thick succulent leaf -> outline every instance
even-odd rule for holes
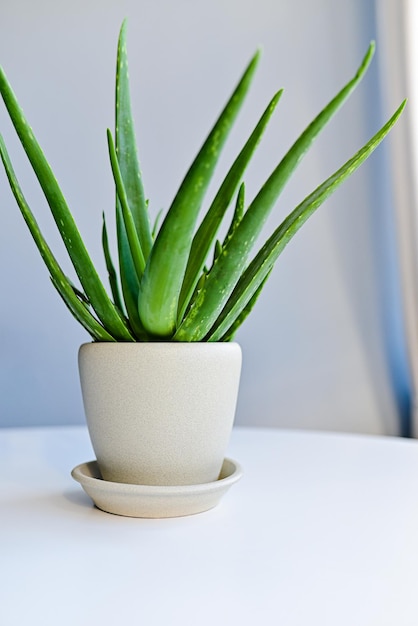
[[[138,309],[138,300],[139,282],[145,267],[145,260],[140,241],[135,226],[134,218],[129,205],[127,194],[121,172],[112,136],[108,129],[107,134],[111,165],[117,193],[117,225],[120,271],[122,290],[130,324],[137,340],[146,340],[146,334],[140,319]],[[123,245],[126,239],[127,246]]]
[[[160,209],[157,214],[155,218],[152,230],[152,236],[153,240],[154,240],[158,232],[158,230],[163,211],[164,210]]]
[[[296,141],[277,166],[250,205],[224,248],[222,253],[208,275],[205,285],[175,335],[177,341],[199,341],[206,335],[222,310],[245,267],[250,253],[259,234],[277,199],[297,165],[321,130],[347,99],[364,75],[373,55],[374,45],[372,42],[356,74],[316,117]]]
[[[139,283],[137,278],[135,269],[133,265],[131,257],[128,258],[126,258],[126,266],[132,265],[131,271],[126,273],[120,273],[120,277],[123,296],[129,320],[129,324],[134,334],[136,340],[141,341],[148,341],[148,336],[139,317],[138,306],[138,295]]]
[[[227,209],[258,144],[282,94],[281,89],[272,99],[245,145],[230,169],[195,235],[192,244],[179,300],[178,321],[182,319],[209,251]]]
[[[246,184],[242,183],[239,189],[236,202],[234,213],[231,222],[230,226],[223,242],[223,246],[225,246],[234,233],[244,214],[245,208],[245,185]]]
[[[76,302],[69,294],[63,283],[52,276],[50,276],[51,282],[56,289],[62,300],[70,312],[74,317],[85,329],[96,342],[115,342],[115,340],[92,315],[88,309],[88,305],[81,301]],[[81,307],[83,307],[90,317],[86,317],[83,313]]]
[[[110,251],[106,223],[105,215],[103,212],[102,237],[102,243],[103,251],[105,259],[106,267],[108,274],[110,287],[115,304],[122,313],[124,311],[118,283],[117,275]]]
[[[147,331],[152,335],[166,338],[172,335],[176,327],[178,302],[188,260],[196,221],[203,199],[222,149],[249,88],[256,66],[259,54],[255,54],[242,78],[193,163],[181,185],[163,222],[153,246],[140,286],[139,303],[140,317]]]
[[[112,170],[117,192],[118,199],[120,203],[126,233],[131,255],[138,279],[142,276],[145,266],[145,261],[139,238],[136,229],[132,213],[130,208],[126,191],[122,177],[112,136],[108,128],[107,135],[110,159]]]
[[[144,192],[141,172],[138,159],[136,139],[131,107],[126,36],[127,22],[125,19],[119,34],[116,75],[115,118],[115,140],[116,152],[129,205],[145,259],[147,258],[152,246],[152,239],[147,204]]]
[[[213,263],[215,263],[217,259],[220,255],[222,252],[222,245],[220,241],[218,240],[216,240],[214,251]]]
[[[82,290],[81,290],[75,285],[74,284],[68,276],[67,275],[67,279],[71,286],[73,290],[73,291],[80,301],[81,300],[86,306],[90,307],[90,303],[88,299]]]
[[[0,92],[20,140],[41,186],[69,255],[84,290],[99,318],[112,336],[122,341],[130,341],[132,337],[123,319],[111,301],[102,284],[83,242],[62,192],[48,163],[20,107],[2,68],[0,68]]]
[[[198,280],[191,298],[186,309],[185,313],[186,315],[188,311],[192,306],[204,284],[208,270],[206,266],[205,266]]]
[[[119,35],[116,69],[116,86],[115,109],[116,113],[115,126],[115,138],[116,152],[126,193],[145,259],[149,256],[152,245],[152,241],[148,210],[143,187],[141,170],[139,164],[129,86],[128,56],[126,44],[126,33],[127,21],[124,19]]]
[[[233,327],[247,304],[264,283],[278,257],[286,245],[306,221],[329,196],[335,191],[337,187],[359,167],[377,147],[393,126],[399,117],[405,105],[404,101],[387,123],[372,137],[370,141],[338,170],[307,197],[303,201],[282,223],[275,231],[260,250],[241,277],[224,308],[221,314],[208,334],[207,339],[211,341],[218,341]]]
[[[0,135],[0,154],[13,194],[40,253],[50,273],[53,283],[68,307],[77,320],[89,333],[96,341],[116,341],[92,315],[83,301],[79,299],[74,290],[72,283],[67,278],[60,267],[44,238],[25,198],[18,182],[9,157],[2,137]]]
[[[129,203],[140,242],[144,257],[147,258],[152,245],[147,205],[144,193],[137,151],[133,119],[131,110],[126,39],[126,19],[121,27],[118,44],[116,76],[115,111],[115,143],[117,156]],[[123,218],[123,213],[118,199],[116,196],[116,218],[120,276],[123,296],[131,325],[137,337],[144,337],[144,331],[139,318],[138,305],[139,282],[132,257]]]
[[[134,332],[136,339],[145,340],[145,333],[139,317],[138,306],[139,281],[132,258],[126,233],[121,206],[119,201],[117,201],[116,208],[116,220],[119,258],[119,272],[123,298],[129,320],[130,326]],[[120,245],[124,240],[127,245]]]
[[[128,247],[120,249],[120,266],[122,266],[128,271],[120,273],[121,279],[122,289],[131,327],[134,332],[136,339],[143,341],[146,340],[147,336],[139,317],[138,306],[138,297],[139,281],[143,273],[145,266],[145,261],[139,238],[136,231],[133,216],[128,203],[127,195],[121,173],[112,136],[108,129],[107,133],[110,159],[117,192],[117,197],[118,233],[122,231],[128,242]]]
[[[219,341],[223,342],[232,341],[234,338],[236,333],[239,328],[247,318],[253,309],[269,276],[271,272],[269,272],[243,308],[232,324],[225,333],[225,334],[218,339],[208,339],[208,341]]]

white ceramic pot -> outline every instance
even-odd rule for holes
[[[193,485],[207,483],[217,480],[222,466],[234,419],[241,367],[241,349],[237,343],[91,343],[82,345],[79,352],[79,370],[87,424],[100,471],[104,480],[139,485]]]

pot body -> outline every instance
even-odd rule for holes
[[[237,343],[168,343],[91,343],[82,345],[79,352],[79,368],[83,399],[89,433],[103,479],[108,481],[147,485],[176,485],[199,484],[218,480],[232,428],[235,412],[241,367],[241,349]]]

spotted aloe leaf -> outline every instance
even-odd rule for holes
[[[282,94],[281,89],[272,99],[250,137],[231,167],[205,216],[200,225],[193,239],[178,304],[178,321],[182,320],[186,308],[197,282],[208,253],[221,224],[226,211],[230,205],[233,195],[236,190],[272,115]]]
[[[128,242],[130,254],[132,259],[135,271],[139,281],[142,276],[145,268],[145,260],[138,233],[136,229],[133,215],[131,211],[126,190],[122,176],[113,139],[110,130],[107,130],[107,134],[109,151],[111,166],[116,188],[118,200],[121,208],[123,222]]]
[[[139,299],[139,311],[141,320],[146,330],[152,335],[163,338],[171,337],[176,328],[178,304],[183,281],[189,257],[196,222],[200,208],[223,146],[246,96],[257,65],[259,54],[257,53],[252,59],[243,76],[202,147],[185,177],[162,224],[150,254],[140,286]]]
[[[17,203],[26,222],[39,251],[50,273],[54,285],[73,315],[78,321],[96,341],[115,341],[115,338],[111,336],[95,318],[90,312],[82,298],[77,296],[77,293],[70,280],[68,280],[55,258],[44,238],[20,187],[8,154],[3,138],[0,135],[0,155],[12,190]]]
[[[249,89],[259,57],[258,53],[253,57],[236,88],[186,175],[159,229],[156,222],[151,230],[138,158],[130,100],[125,21],[119,35],[116,74],[116,93],[115,142],[108,131],[109,152],[116,191],[116,221],[118,252],[118,269],[111,258],[105,220],[103,224],[102,242],[113,300],[107,294],[89,256],[63,194],[3,72],[0,68],[0,92],[20,140],[40,184],[81,285],[78,289],[63,272],[43,237],[20,187],[2,139],[0,137],[0,153],[13,194],[51,276],[52,281],[70,311],[96,341],[229,341],[251,311],[280,253],[301,226],[339,185],[366,159],[382,140],[401,114],[404,104],[363,148],[313,192],[284,220],[250,262],[250,254],[264,224],[283,188],[316,137],[356,87],[366,71],[375,49],[372,42],[356,74],[309,125],[285,155],[247,208],[242,180],[244,173],[281,94],[276,94],[229,170],[199,226],[197,218],[221,151]],[[238,188],[235,210],[224,238],[215,240]]]
[[[63,194],[37,140],[24,115],[2,68],[0,68],[0,92],[18,136],[33,168],[51,210],[59,231],[83,288],[97,315],[112,336],[121,341],[131,341],[133,338],[126,324],[105,290],[86,249]]]
[[[232,341],[234,338],[237,331],[252,311],[259,297],[266,282],[270,275],[269,271],[248,300],[246,300],[246,304],[239,308],[239,312],[235,319],[223,335],[219,334],[219,341]],[[215,341],[210,334],[206,341]]]
[[[371,43],[365,56],[356,74],[317,116],[299,137],[280,162],[251,203],[237,227],[223,249],[221,254],[208,275],[205,284],[175,335],[175,341],[200,341],[205,337],[222,311],[247,264],[249,255],[261,230],[285,185],[316,137],[356,87],[368,68],[374,53],[374,43]]]
[[[117,273],[111,256],[105,215],[103,212],[102,235],[102,246],[111,290],[113,298],[113,300],[120,311],[124,311],[122,300],[119,287]]]
[[[126,194],[126,199],[139,242],[141,251],[146,261],[148,257],[153,243],[149,219],[147,203],[144,192],[141,169],[139,164],[131,102],[129,79],[127,45],[127,21],[125,20],[121,27],[118,41],[115,96],[115,147],[121,176]],[[120,274],[123,295],[131,324],[137,336],[144,337],[144,332],[139,318],[138,307],[139,279],[125,225],[124,215],[118,194],[116,194],[116,219]]]
[[[308,196],[294,210],[273,233],[252,261],[239,280],[222,312],[209,332],[205,340],[218,341],[232,327],[236,330],[238,326],[236,322],[249,302],[264,283],[278,257],[288,243],[305,222],[334,191],[365,161],[381,142],[399,118],[405,105],[404,101],[390,119],[360,150],[339,169]]]

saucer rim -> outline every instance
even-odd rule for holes
[[[147,485],[141,484],[123,483],[105,480],[99,476],[95,477],[85,473],[86,467],[92,467],[100,474],[98,464],[96,459],[79,464],[71,471],[72,478],[83,486],[83,483],[104,491],[115,491],[129,493],[135,492],[139,494],[150,495],[179,494],[192,494],[213,491],[228,487],[236,482],[241,478],[243,473],[241,465],[235,460],[229,457],[225,457],[223,461],[222,469],[226,461],[231,463],[233,467],[232,471],[229,475],[207,483],[180,485]]]

